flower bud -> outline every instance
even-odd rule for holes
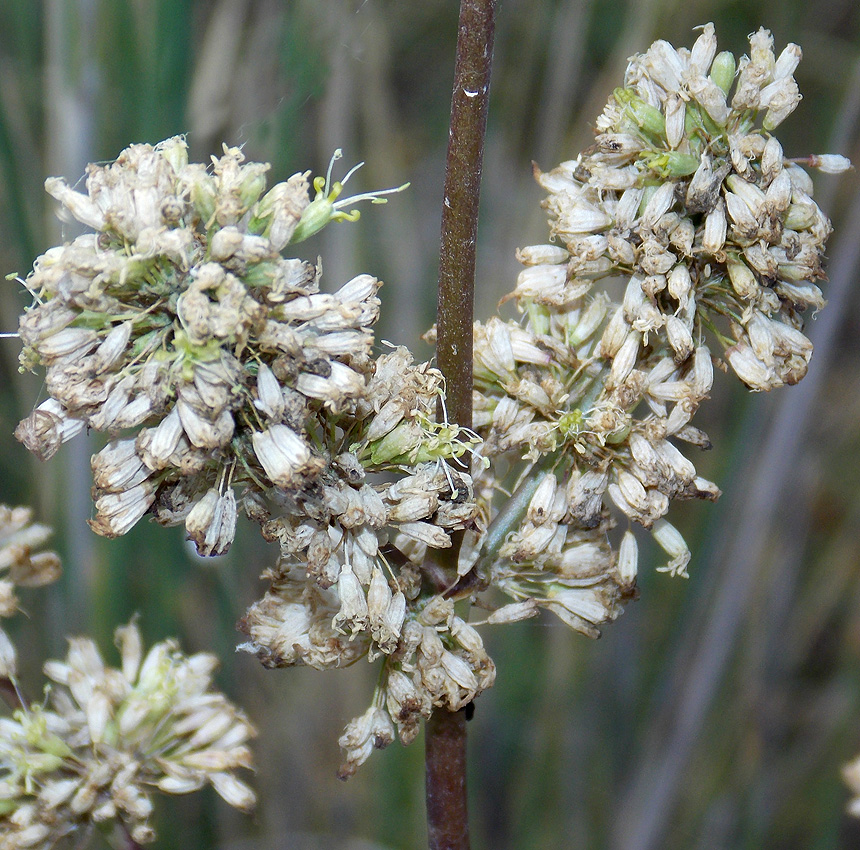
[[[727,269],[732,286],[739,297],[746,301],[753,301],[759,290],[759,284],[754,274],[744,262],[729,257],[727,264]]]
[[[635,536],[632,531],[628,529],[623,536],[619,549],[617,569],[623,586],[632,586],[636,578],[638,566],[638,545]]]
[[[631,116],[637,125],[645,132],[655,137],[665,138],[665,121],[661,112],[656,108],[646,103],[630,89],[617,88],[614,92],[615,99],[622,107],[627,106]]]
[[[724,93],[727,96],[734,81],[736,65],[735,59],[732,53],[728,51],[723,51],[716,56],[711,67],[710,73],[710,77],[714,82]]]
[[[828,174],[839,174],[851,169],[853,166],[848,158],[840,155],[830,154],[823,155],[815,155],[808,157],[809,166]]]
[[[368,624],[368,605],[365,593],[349,564],[343,564],[337,582],[337,589],[341,604],[340,609],[332,621],[332,628],[344,634],[348,628],[354,636],[358,632],[364,630]]]

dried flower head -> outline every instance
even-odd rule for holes
[[[211,676],[218,661],[208,653],[184,657],[171,640],[157,644],[144,655],[139,628],[132,623],[115,631],[121,655],[121,668],[107,667],[94,643],[85,638],[72,639],[66,660],[46,662],[45,673],[53,684],[46,688],[46,704],[20,708],[13,716],[0,718],[0,781],[3,803],[0,812],[0,845],[11,850],[34,847],[47,848],[91,824],[121,823],[136,843],[150,843],[156,836],[149,822],[153,807],[152,790],[181,795],[210,784],[229,804],[246,811],[254,806],[254,793],[233,772],[252,765],[247,742],[255,733],[249,722],[223,695],[211,689]]]
[[[715,364],[727,363],[750,389],[766,390],[802,379],[813,350],[803,331],[804,311],[825,305],[817,281],[830,223],[812,199],[812,183],[801,164],[837,172],[851,166],[842,156],[787,159],[773,131],[800,101],[793,75],[801,50],[792,44],[775,57],[770,33],[762,29],[750,37],[750,55],[737,62],[730,53],[718,53],[713,24],[707,24],[691,49],[676,49],[663,40],[630,60],[623,87],[615,90],[597,122],[596,143],[574,159],[535,177],[546,192],[553,244],[525,247],[518,254],[525,267],[510,295],[525,321],[492,320],[475,326],[475,429],[484,440],[482,455],[525,460],[510,477],[516,492],[501,509],[483,508],[490,522],[485,539],[475,547],[475,568],[483,584],[497,586],[516,600],[549,609],[578,630],[592,635],[636,594],[637,544],[629,528],[614,544],[612,530],[619,516],[647,528],[668,559],[660,569],[684,577],[692,555],[679,532],[664,518],[672,499],[718,498],[717,486],[701,478],[676,442],[709,448],[710,440],[690,420],[711,389]],[[620,305],[594,290],[599,281],[620,278],[625,290]],[[505,485],[489,470],[475,480],[476,491],[488,494]],[[722,352],[721,361],[711,354],[713,341]]]
[[[384,201],[385,192],[339,200],[343,184],[317,178],[315,201],[309,201],[307,174],[299,174],[265,192],[265,165],[245,162],[241,151],[227,147],[210,169],[188,163],[184,140],[175,137],[156,146],[133,145],[109,166],[89,166],[86,196],[53,179],[46,186],[76,218],[96,230],[40,257],[26,283],[37,301],[20,321],[24,367],[44,366],[49,397],[18,427],[17,436],[42,459],[85,426],[108,433],[111,441],[93,457],[95,531],[108,536],[122,535],[148,512],[165,526],[182,522],[201,555],[221,554],[232,542],[239,510],[244,510],[282,550],[278,565],[265,573],[272,586],[242,621],[250,639],[244,647],[268,665],[343,666],[363,656],[393,658],[390,669],[420,677],[416,661],[403,651],[404,628],[418,621],[425,606],[419,568],[428,550],[450,548],[452,532],[478,526],[479,518],[467,465],[448,468],[478,443],[476,435],[435,418],[443,391],[441,373],[400,347],[374,357],[372,328],[378,316],[377,279],[361,274],[331,294],[319,291],[319,271],[308,262],[281,257],[281,250],[335,220],[356,218],[344,209],[356,200]],[[426,706],[456,701],[453,691],[431,677]],[[444,660],[466,682],[458,661]]]
[[[11,507],[0,504],[0,568],[5,574],[0,581],[0,617],[11,616],[17,610],[13,586],[40,587],[55,581],[60,575],[61,568],[59,558],[54,551],[36,551],[43,547],[53,531],[47,526],[32,522],[32,510],[27,507]]]
[[[50,527],[32,522],[32,509],[25,507],[11,507],[0,504],[0,569],[4,574],[0,581],[0,618],[12,616],[18,609],[18,600],[15,593],[15,586],[40,587],[57,580],[61,571],[60,559],[54,551],[36,551],[43,546],[52,533]],[[0,627],[0,678],[14,681],[17,665],[16,651],[4,630]]]
[[[56,179],[47,180],[46,188],[74,217],[95,230],[40,256],[26,282],[36,301],[20,320],[23,367],[44,367],[49,396],[17,429],[16,434],[39,458],[47,458],[84,427],[107,433],[111,442],[93,458],[96,533],[121,536],[148,511],[164,525],[183,523],[202,554],[222,554],[232,542],[237,510],[234,486],[249,494],[275,487],[289,493],[314,481],[326,462],[315,445],[328,414],[337,415],[362,393],[371,368],[372,327],[378,315],[377,279],[361,274],[333,293],[320,292],[318,267],[280,254],[291,241],[345,215],[331,199],[324,216],[308,197],[308,174],[297,174],[265,192],[267,164],[246,162],[239,148],[227,148],[208,168],[188,162],[185,141],[177,136],[155,146],[133,145],[109,166],[89,166],[85,195]],[[336,198],[342,184],[327,191]]]
[[[395,727],[404,743],[416,737],[419,721],[437,707],[460,707],[492,683],[492,661],[474,646],[464,654],[453,629],[453,605],[423,583],[422,570],[434,550],[451,548],[453,531],[479,528],[481,520],[469,473],[454,461],[474,448],[475,438],[458,427],[434,421],[435,408],[441,392],[441,373],[426,364],[415,365],[407,349],[397,348],[377,359],[364,394],[326,435],[326,453],[331,459],[314,484],[292,494],[278,510],[260,512],[264,537],[278,542],[282,553],[276,566],[263,574],[272,584],[262,599],[251,606],[240,624],[250,640],[239,648],[255,654],[267,668],[304,664],[320,669],[347,666],[364,657],[371,661],[383,657],[383,673],[370,712],[352,723],[342,740],[348,755],[340,776],[349,777],[374,748],[391,743]],[[416,700],[409,698],[406,707],[389,699],[386,681],[411,681]],[[434,649],[430,655],[420,650],[432,637]],[[446,615],[432,614],[441,604]]]

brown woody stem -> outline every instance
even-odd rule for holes
[[[464,427],[472,427],[472,353],[474,288],[479,201],[497,0],[461,0],[442,217],[437,320],[437,363],[445,378],[447,413],[452,422]],[[425,726],[426,798],[430,850],[466,850],[470,847],[466,787],[466,720],[464,711],[436,710]],[[456,538],[438,562],[453,585],[460,541]]]
[[[425,737],[425,760],[426,804],[428,823],[428,839],[430,850],[469,850],[469,826],[466,799],[466,725],[465,709],[455,712],[436,710],[426,724]]]
[[[479,200],[492,56],[496,0],[461,0],[442,216],[437,323],[437,363],[446,379],[446,395],[449,418],[461,426],[470,427],[472,419],[472,336],[475,266]]]

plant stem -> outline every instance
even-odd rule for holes
[[[466,724],[465,709],[455,712],[436,710],[426,724],[425,733],[425,760],[426,804],[428,823],[428,842],[431,850],[469,850],[469,826],[466,799]]]
[[[496,0],[461,0],[442,215],[437,322],[437,363],[446,379],[446,395],[449,417],[459,425],[470,428],[472,419],[472,335],[476,244],[481,176],[492,56]]]
[[[479,201],[497,0],[461,0],[457,43],[441,229],[437,324],[437,363],[446,381],[447,415],[461,427],[472,427],[472,370],[474,285]],[[437,710],[425,725],[426,799],[430,850],[470,850],[466,787],[466,713]],[[441,563],[452,584],[455,580],[460,539],[456,538]]]

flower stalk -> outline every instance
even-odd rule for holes
[[[437,326],[437,364],[445,377],[448,415],[461,426],[470,427],[472,415],[472,335],[476,242],[480,185],[487,114],[496,0],[462,0],[460,12],[442,215]]]
[[[471,427],[472,421],[474,283],[480,187],[487,116],[495,24],[496,0],[461,0],[442,213],[437,322],[437,363],[446,383],[447,415],[462,427]],[[467,850],[469,841],[466,783],[466,720],[464,711],[435,710],[425,727],[426,793],[429,847],[433,850]],[[457,534],[452,547],[442,552],[453,584],[462,534]]]
[[[466,803],[466,713],[464,708],[456,712],[436,710],[426,724],[425,731],[426,766],[425,770],[427,815],[428,819],[428,842],[430,848],[452,848],[469,848],[469,827]]]

